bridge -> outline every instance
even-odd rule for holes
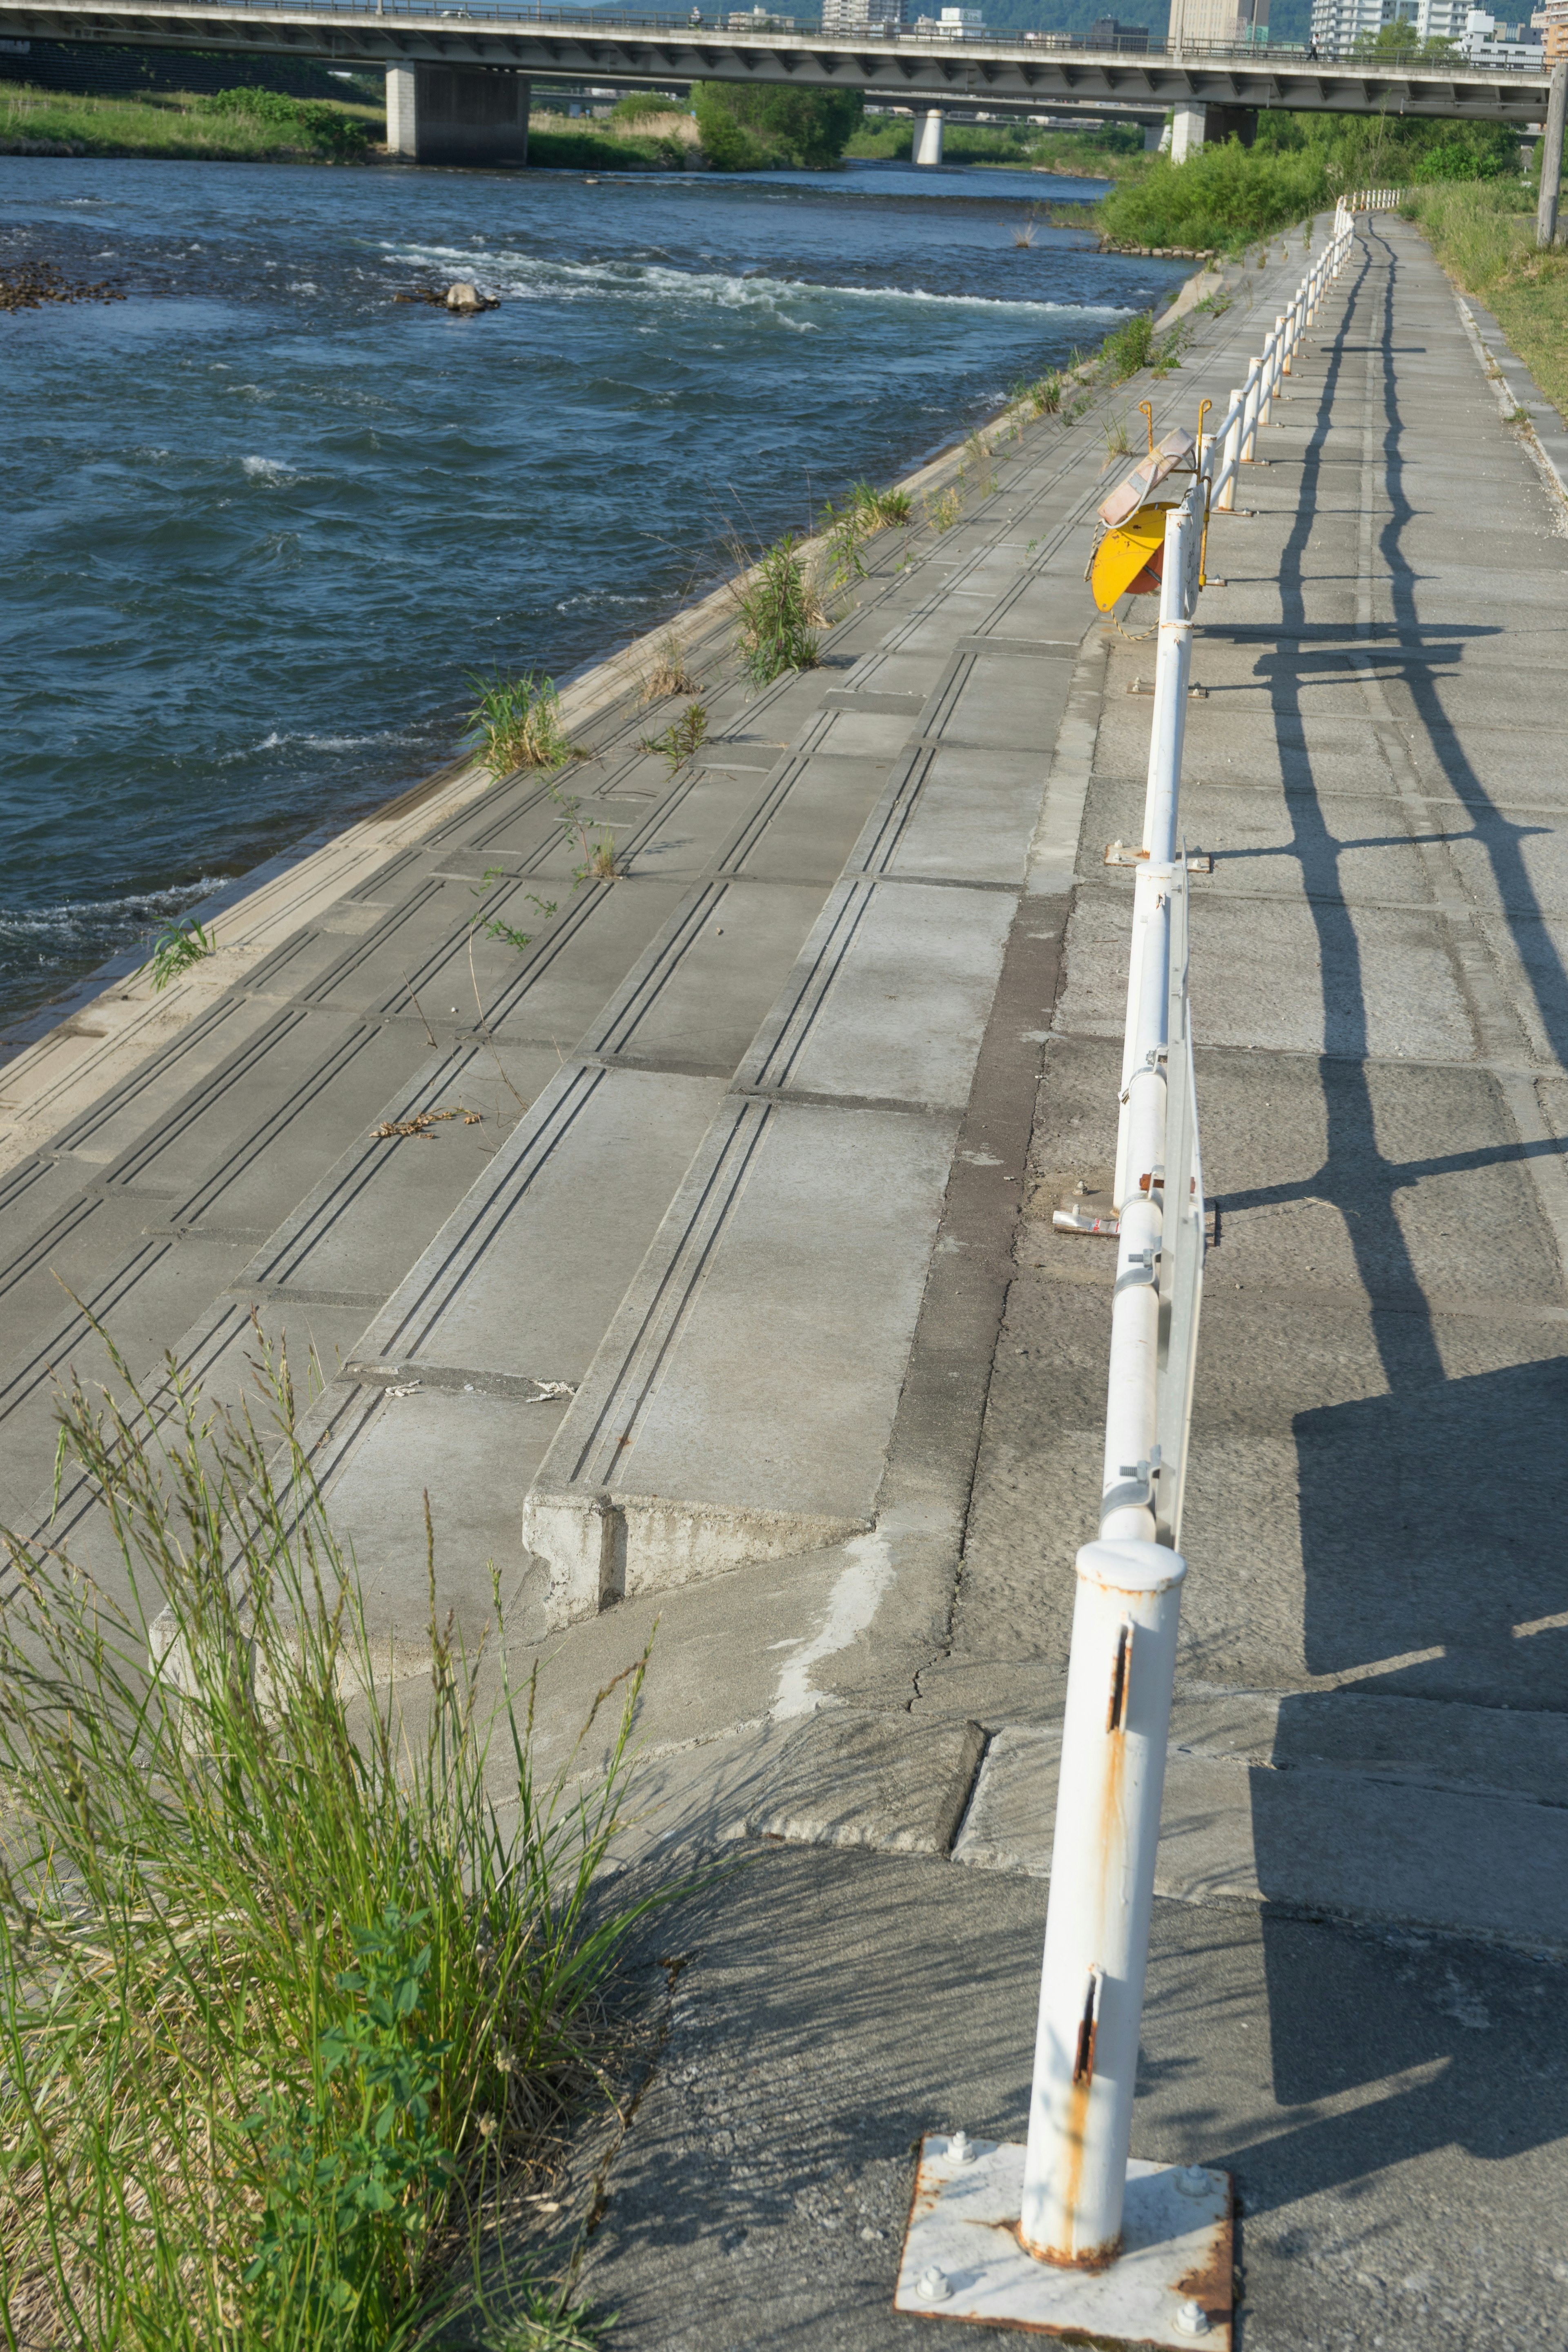
[[[879,102],[921,107],[928,116],[916,149],[919,161],[939,162],[943,105],[1172,111],[1174,158],[1259,109],[1445,118],[1535,126],[1546,117],[1551,75],[1411,58],[1344,61],[1177,43],[1139,52],[1054,46],[1054,36],[951,40],[879,26],[830,30],[810,24],[747,26],[744,21],[475,5],[447,8],[415,0],[237,0],[216,7],[180,0],[0,0],[0,37],[203,50],[268,51],[388,71],[389,144],[417,162],[520,162],[526,156],[529,79],[570,76],[634,88],[696,80],[859,90]]]

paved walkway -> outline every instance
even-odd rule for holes
[[[1099,427],[1038,422],[968,472],[959,525],[887,537],[823,667],[748,700],[730,675],[721,609],[688,627],[714,730],[700,761],[668,778],[619,678],[579,698],[584,816],[616,825],[626,879],[574,889],[559,808],[538,784],[449,775],[245,904],[216,966],[164,1002],[127,982],[8,1070],[17,1158],[0,1197],[5,1514],[45,1521],[53,1449],[47,1367],[91,1357],[63,1279],[150,1371],[165,1347],[235,1394],[252,1308],[324,1363],[311,1437],[384,1641],[416,1657],[426,1595],[421,1487],[435,1508],[442,1601],[477,1631],[500,1568],[512,1641],[546,1657],[542,1738],[553,1748],[658,1621],[645,1717],[647,1817],[625,1847],[742,1852],[753,1871],[661,1942],[691,1955],[594,2246],[591,2285],[646,2345],[877,2344],[909,2331],[886,2311],[916,2131],[1022,2127],[1074,1550],[1095,1521],[1109,1318],[1109,1253],[1050,1232],[1057,1200],[1109,1174],[1131,887],[1102,851],[1140,826],[1151,653],[1095,622],[1081,579],[1100,481]],[[1376,221],[1328,304],[1234,520],[1214,525],[1189,721],[1184,829],[1215,861],[1194,908],[1193,1003],[1207,1180],[1218,1202],[1194,1415],[1184,1628],[1137,2150],[1232,2166],[1243,2201],[1249,2345],[1559,2342],[1568,2263],[1551,2087],[1568,2065],[1559,1982],[1568,1943],[1564,1570],[1540,1513],[1561,1482],[1564,833],[1557,705],[1568,536],[1415,231]],[[1296,252],[1241,287],[1152,396],[1161,429],[1226,396],[1303,266]],[[68,1492],[49,1532],[102,1564],[89,1498]],[[372,1139],[373,1125],[462,1104],[429,1141]],[[529,948],[469,931],[479,889]]]

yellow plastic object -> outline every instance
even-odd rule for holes
[[[1089,573],[1091,591],[1098,609],[1108,612],[1122,594],[1151,593],[1160,588],[1166,516],[1172,509],[1167,505],[1148,504],[1104,535],[1095,553]]]

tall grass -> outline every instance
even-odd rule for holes
[[[13,1584],[0,1625],[0,2323],[5,2345],[119,2352],[380,2352],[418,2341],[459,2296],[449,2257],[481,2219],[500,2165],[525,2159],[577,2088],[595,2075],[605,1984],[637,1909],[597,1915],[592,1882],[616,1825],[639,1669],[629,1678],[607,1771],[587,1783],[535,1778],[531,1697],[517,1705],[500,1654],[465,1656],[436,1616],[432,1549],[428,1687],[420,1708],[376,1685],[358,1583],[334,1537],[297,1429],[289,1367],[261,1353],[258,1413],[207,1408],[170,1361],[159,1392],[144,1401],[115,1357],[116,1394],[94,1400],[75,1381],[62,1400],[61,1463],[95,1488],[116,1559],[116,1592],[68,1560],[7,1535]]]
[[[1439,261],[1466,290],[1480,298],[1494,312],[1510,341],[1559,410],[1568,416],[1568,252],[1536,247],[1536,184],[1498,178],[1414,189],[1401,209],[1423,227]]]
[[[259,97],[277,100],[281,111],[218,106],[213,99],[184,93],[149,92],[134,100],[49,91],[24,85],[0,84],[0,152],[18,141],[59,142],[87,155],[150,155],[170,160],[223,160],[320,162],[364,160],[370,140],[384,135],[379,110],[349,102],[292,100],[264,90]]]
[[[824,617],[821,595],[809,577],[793,534],[787,534],[767,550],[734,590],[737,607],[736,655],[742,670],[754,686],[764,686],[788,671],[816,667],[818,658],[818,628]]]
[[[574,756],[561,716],[560,697],[552,678],[530,669],[520,677],[474,675],[468,680],[478,699],[468,715],[469,732],[492,776],[500,779],[521,768],[555,768]]]

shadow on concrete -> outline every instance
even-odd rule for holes
[[[1297,1416],[1307,1667],[1314,1675],[1355,1675],[1358,1692],[1534,1708],[1562,1707],[1568,1630],[1515,1631],[1568,1608],[1568,1562],[1539,1536],[1568,1507],[1568,1461],[1558,1439],[1568,1406],[1568,1355],[1451,1379],[1397,1212],[1398,1196],[1425,1178],[1559,1154],[1563,1145],[1529,1140],[1408,1162],[1384,1156],[1369,1081],[1366,976],[1354,923],[1339,888],[1339,857],[1354,845],[1335,836],[1321,798],[1297,788],[1288,798],[1295,858],[1307,893],[1325,979],[1324,1049],[1318,1070],[1326,1116],[1325,1161],[1310,1179],[1226,1201],[1239,1208],[1315,1195],[1341,1210],[1363,1286],[1387,1392]],[[1351,2113],[1314,2121],[1227,2159],[1266,2205],[1345,2182],[1453,2141],[1489,2159],[1514,2154],[1554,2135],[1532,2095],[1507,2095],[1483,1991],[1488,1981],[1529,1984],[1529,1959],[1424,1937],[1348,1937],[1264,1915],[1263,1933],[1276,2097],[1282,2107],[1334,2097],[1355,2084],[1384,2084],[1387,2095]],[[1303,727],[1302,686],[1359,669],[1399,676],[1436,759],[1490,859],[1504,913],[1526,967],[1549,962],[1548,986],[1534,980],[1542,1024],[1560,1058],[1568,1059],[1568,989],[1520,850],[1523,838],[1544,828],[1508,821],[1479,782],[1437,689],[1467,638],[1498,635],[1492,628],[1424,630],[1399,539],[1414,510],[1405,483],[1392,328],[1399,257],[1384,245],[1381,283],[1366,247],[1346,312],[1346,336],[1363,329],[1384,361],[1380,568],[1393,583],[1393,623],[1329,628],[1306,622],[1303,562],[1318,510],[1326,432],[1339,390],[1344,338],[1332,350],[1280,577],[1283,618],[1261,663],[1282,730]],[[1321,1756],[1333,1693],[1288,1699],[1281,1707],[1274,1759],[1282,1767]],[[1382,1980],[1389,1942],[1406,1945],[1424,1991],[1404,2005],[1361,1984],[1374,1950]],[[1254,1802],[1258,1882],[1286,1885],[1288,1856],[1270,1853],[1270,1808]],[[1303,734],[1298,778],[1310,782],[1310,737]],[[1521,1329],[1521,1351],[1547,1334]]]

